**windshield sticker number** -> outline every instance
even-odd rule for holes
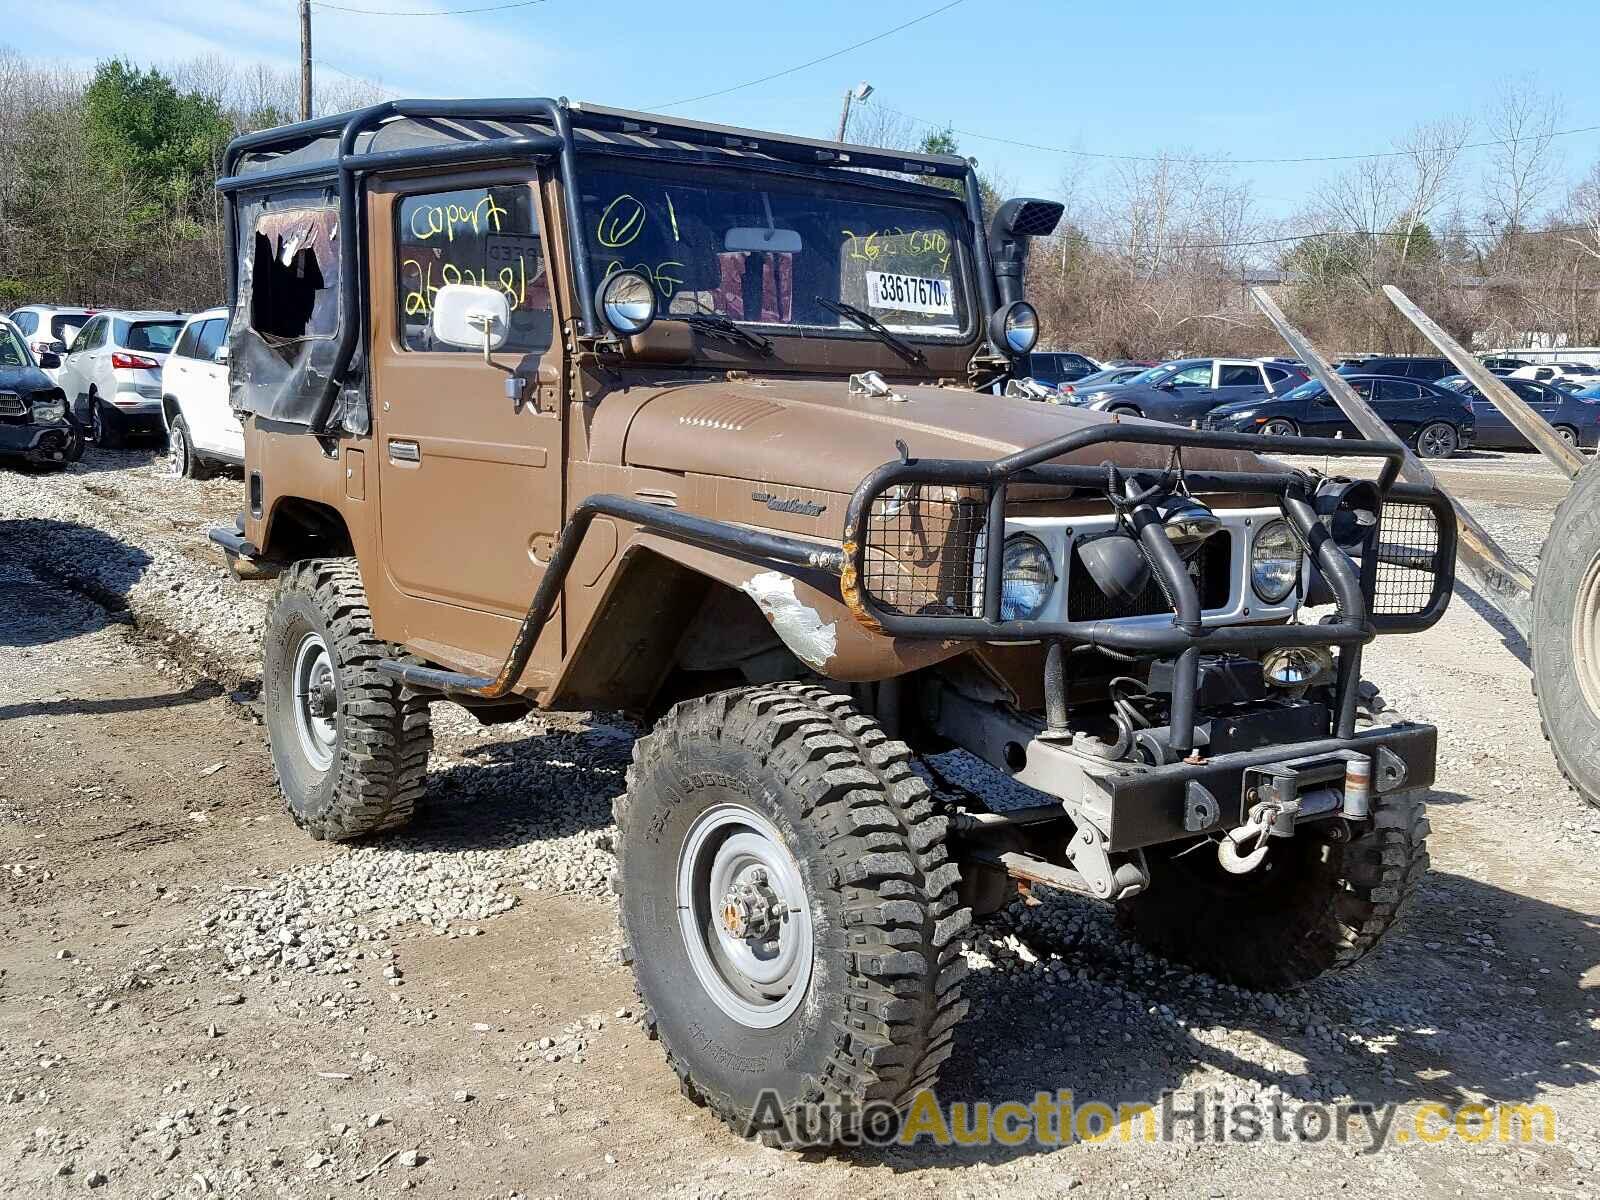
[[[940,315],[954,315],[954,304],[950,280],[870,271],[865,273],[868,304],[872,309]]]

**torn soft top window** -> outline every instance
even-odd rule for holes
[[[228,335],[230,392],[234,409],[277,421],[308,426],[313,418],[336,353],[341,318],[340,299],[341,256],[337,200],[330,186],[237,195],[233,219],[237,222],[238,290]],[[335,412],[335,420],[351,433],[364,433],[371,426],[362,389],[352,386]]]

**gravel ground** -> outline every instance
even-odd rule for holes
[[[1276,1197],[1286,1190],[1592,1196],[1600,1155],[1600,909],[1593,886],[1600,818],[1562,786],[1542,744],[1516,637],[1459,602],[1435,631],[1383,642],[1367,669],[1400,713],[1440,724],[1442,767],[1431,805],[1433,870],[1404,921],[1362,967],[1283,998],[1249,993],[1173,967],[1119,938],[1105,909],[1067,896],[1014,905],[976,931],[968,947],[971,1007],[941,1090],[944,1100],[1031,1098],[1036,1090],[1072,1089],[1079,1101],[1157,1103],[1166,1090],[1253,1102],[1551,1103],[1561,1122],[1554,1144],[1410,1145],[1364,1154],[1364,1141],[1293,1139],[1250,1147],[1218,1144],[1183,1128],[1174,1142],[788,1155],[742,1143],[677,1096],[664,1063],[633,1022],[628,975],[614,963],[610,813],[634,731],[587,716],[552,715],[485,729],[455,706],[438,704],[426,816],[408,834],[353,848],[312,844],[280,812],[251,706],[266,587],[233,581],[203,539],[205,526],[232,517],[239,481],[174,481],[148,454],[94,452],[66,475],[0,474],[0,601],[0,717],[11,764],[0,782],[0,880],[17,935],[0,957],[0,1193],[152,1196],[385,1194],[412,1188],[469,1195],[890,1196],[1093,1193]],[[1440,472],[1513,553],[1532,562],[1562,488],[1534,457],[1478,455]],[[943,767],[982,787],[982,768],[956,757]]]

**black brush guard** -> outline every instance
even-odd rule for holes
[[[505,662],[493,680],[390,659],[379,668],[413,688],[482,699],[502,699],[514,690],[549,619],[589,524],[598,514],[615,517],[682,542],[712,548],[752,562],[778,562],[839,575],[843,599],[862,622],[890,636],[923,639],[1080,644],[1148,657],[1176,657],[1170,727],[1173,750],[1192,750],[1196,684],[1201,655],[1300,645],[1340,648],[1332,736],[1349,739],[1354,733],[1361,648],[1377,634],[1420,631],[1440,620],[1453,587],[1456,527],[1450,502],[1437,490],[1395,483],[1404,452],[1398,444],[1306,438],[1279,438],[1114,422],[1059,437],[995,461],[901,459],[878,468],[857,487],[848,506],[841,546],[751,530],[620,496],[591,496],[573,509]],[[1050,460],[1102,444],[1138,445],[1384,459],[1377,485],[1386,517],[1392,505],[1422,511],[1432,521],[1420,546],[1384,546],[1384,518],[1369,534],[1359,563],[1335,542],[1315,510],[1317,478],[1295,470],[1250,472],[1182,471],[1183,482],[1194,495],[1273,495],[1335,595],[1338,612],[1332,621],[1318,625],[1262,624],[1206,627],[1194,582],[1151,505],[1134,506],[1127,515],[1174,609],[1173,622],[1002,620],[999,612],[1008,489],[1017,484],[1105,492],[1106,466],[1054,465]],[[982,494],[982,571],[973,571],[976,613],[907,613],[885,604],[864,585],[874,505],[891,489],[913,485],[959,488]],[[1412,599],[1384,603],[1383,573],[1410,572]],[[1122,478],[1145,487],[1171,474],[1171,470],[1127,469]]]

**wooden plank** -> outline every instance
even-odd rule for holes
[[[1527,641],[1531,633],[1533,577],[1506,554],[1463,505],[1439,484],[1435,476],[1405,447],[1400,475],[1411,482],[1437,489],[1449,498],[1458,518],[1459,536],[1457,564],[1472,580],[1477,590],[1495,606]],[[1399,441],[1387,424],[1291,323],[1263,287],[1251,287],[1251,297],[1302,362],[1322,384],[1365,438],[1376,441]]]
[[[1457,369],[1542,453],[1570,478],[1574,478],[1587,464],[1581,453],[1563,440],[1546,420],[1445,332],[1395,285],[1384,285],[1384,292],[1397,309],[1421,331]]]

